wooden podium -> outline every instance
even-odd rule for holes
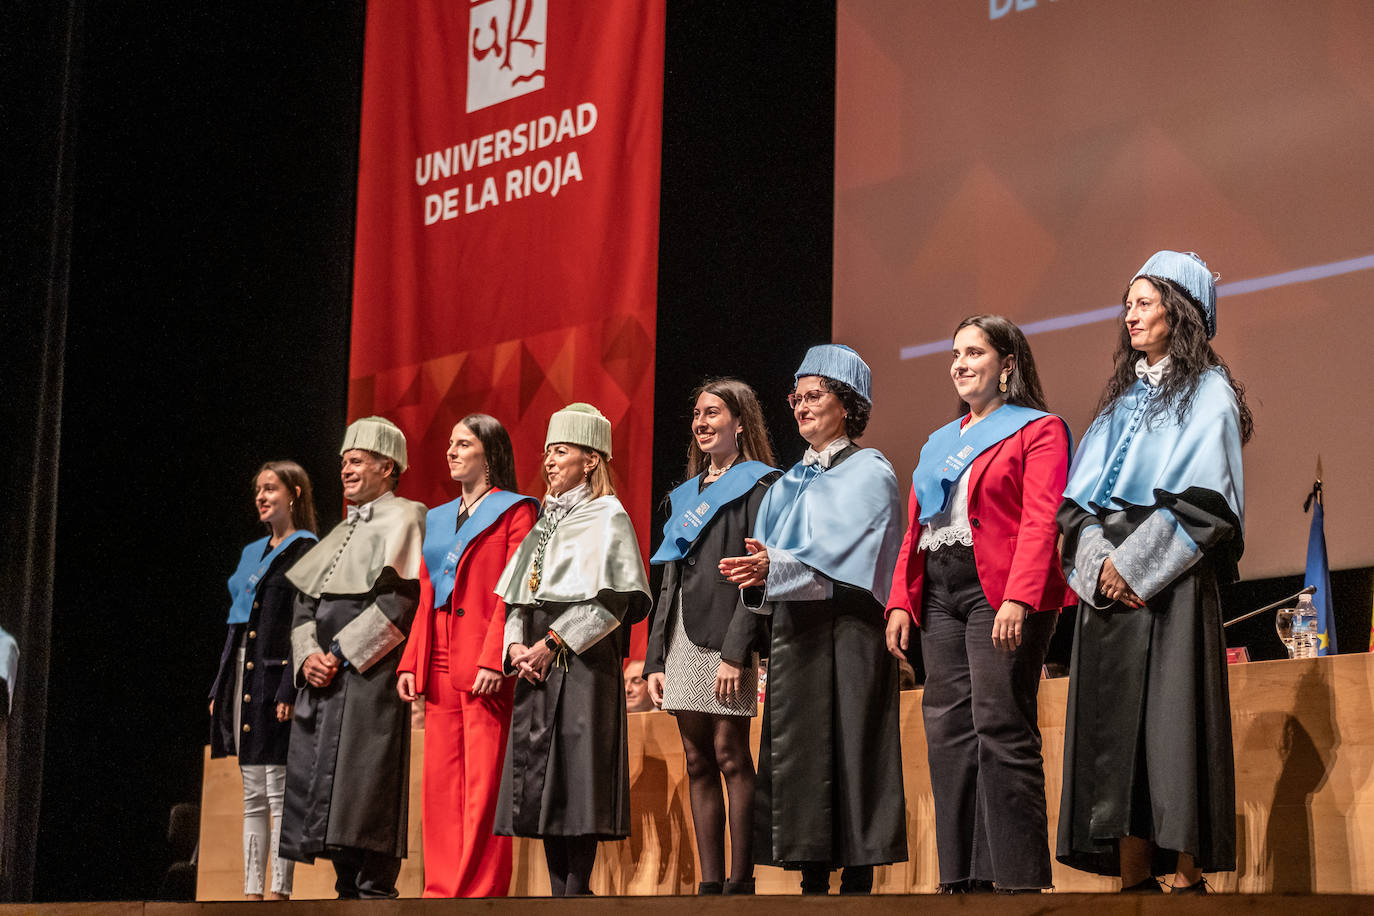
[[[1260,662],[1229,667],[1236,762],[1237,873],[1208,876],[1215,890],[1248,893],[1374,893],[1374,653],[1321,658]],[[683,754],[675,720],[665,713],[634,713],[629,716],[632,836],[600,847],[592,888],[600,895],[670,895],[696,892],[695,848]],[[933,893],[938,882],[933,827],[933,809],[920,708],[921,690],[903,693],[901,719],[910,861],[877,869],[875,893]],[[197,900],[236,900],[242,897],[241,825],[242,799],[239,771],[235,759],[210,760],[207,747],[204,773]],[[1054,843],[1060,792],[1067,679],[1042,682],[1039,718],[1043,735],[1051,849]],[[415,731],[411,763],[410,853],[398,881],[402,896],[418,896],[423,888],[420,830],[420,764],[424,731]],[[538,841],[517,840],[511,895],[538,896],[549,892],[542,851]],[[334,897],[332,867],[323,859],[312,867],[297,866],[294,896],[299,899]],[[1057,891],[1114,891],[1116,883],[1055,864]],[[767,894],[798,894],[798,877],[775,868],[757,869],[758,891]]]

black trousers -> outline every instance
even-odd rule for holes
[[[1028,613],[1023,628],[1021,645],[1013,652],[995,647],[990,636],[997,609],[991,606],[978,579],[972,548],[955,543],[926,553],[921,648],[926,674],[923,709],[936,819],[936,832],[941,884],[991,880],[1001,889],[1047,888],[1052,884],[1040,735],[1037,720],[1037,694],[1043,663],[1059,614],[1053,611]]]
[[[401,859],[392,855],[348,847],[332,847],[325,853],[332,861],[336,874],[335,889],[341,899],[389,899],[398,897],[396,883],[401,866]]]

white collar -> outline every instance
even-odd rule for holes
[[[1170,359],[1167,355],[1152,366],[1147,365],[1147,358],[1141,358],[1135,364],[1135,372],[1138,379],[1142,379],[1152,387],[1158,387],[1161,383],[1166,370],[1169,364]]]
[[[351,523],[358,519],[365,522],[369,521],[377,504],[395,496],[394,491],[389,490],[373,500],[361,505],[348,505],[347,510],[347,521]]]
[[[557,496],[546,495],[543,503],[545,512],[557,516],[564,515],[589,494],[589,486],[584,482]]]
[[[802,461],[804,466],[819,464],[822,470],[829,469],[836,454],[851,444],[850,440],[844,436],[840,436],[819,452],[808,446]]]

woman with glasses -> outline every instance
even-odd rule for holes
[[[700,867],[699,894],[748,894],[753,892],[752,825],[755,773],[749,741],[751,718],[757,713],[757,661],[767,635],[766,620],[745,606],[739,589],[721,578],[717,567],[722,557],[742,552],[768,488],[778,476],[760,406],[752,388],[737,379],[721,378],[704,383],[693,393],[692,436],[688,451],[686,481],[669,493],[670,510],[661,546],[649,562],[666,568],[651,626],[644,669],[654,703],[675,715],[682,739],[690,783],[690,796]],[[728,796],[731,863],[728,881],[725,872],[725,808],[721,787],[723,779]]]
[[[746,540],[748,555],[722,559],[719,569],[745,593],[748,606],[773,609],[769,675],[758,764],[755,849],[757,861],[801,870],[803,894],[827,894],[832,869],[842,868],[840,893],[869,893],[873,886],[873,866],[907,859],[899,727],[898,665],[885,648],[883,611],[901,538],[900,505],[895,473],[880,451],[858,447],[872,409],[870,367],[850,348],[833,344],[811,347],[795,375],[795,389],[789,398],[800,433],[809,445],[803,458],[769,489],[760,506],[754,537]]]
[[[1241,452],[1254,427],[1243,389],[1209,343],[1216,332],[1216,279],[1203,261],[1192,253],[1159,251],[1133,276],[1125,293],[1113,372],[1100,399],[1098,413],[1079,446],[1058,518],[1068,582],[1081,597],[1070,672],[1057,854],[1061,863],[1100,875],[1120,875],[1123,892],[1160,893],[1156,875],[1172,873],[1174,893],[1205,893],[1204,871],[1234,871],[1236,826],[1230,709],[1219,584],[1236,580],[1243,546],[1243,485]]]
[[[1042,665],[1061,610],[1072,598],[1060,567],[1056,519],[1070,458],[1070,433],[1061,418],[1048,413],[1030,347],[1018,326],[997,315],[974,315],[959,323],[953,338],[951,377],[961,405],[961,417],[933,432],[923,448],[913,480],[907,533],[896,565],[888,607],[887,644],[894,657],[905,658],[913,623],[921,628],[920,649],[926,673],[922,705],[934,802],[941,892],[1034,891],[1052,886],[1037,700]]]

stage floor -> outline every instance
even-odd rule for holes
[[[602,897],[555,900],[547,898],[512,898],[453,901],[408,899],[386,902],[379,910],[376,902],[323,900],[254,903],[234,902],[171,903],[150,901],[0,905],[0,915],[39,912],[61,916],[213,916],[251,913],[263,916],[330,916],[382,911],[393,916],[435,916],[440,913],[463,912],[483,916],[632,916],[692,916],[745,913],[754,916],[806,916],[807,909],[828,916],[903,916],[919,911],[924,916],[988,913],[1010,916],[1106,916],[1111,913],[1150,916],[1336,916],[1374,913],[1374,897],[1349,895],[1259,895],[1223,894],[1173,901],[1167,895],[1144,897],[1135,895],[1050,893],[1019,896],[989,896],[877,895],[870,897],[807,897],[763,895],[751,898],[643,897]]]

